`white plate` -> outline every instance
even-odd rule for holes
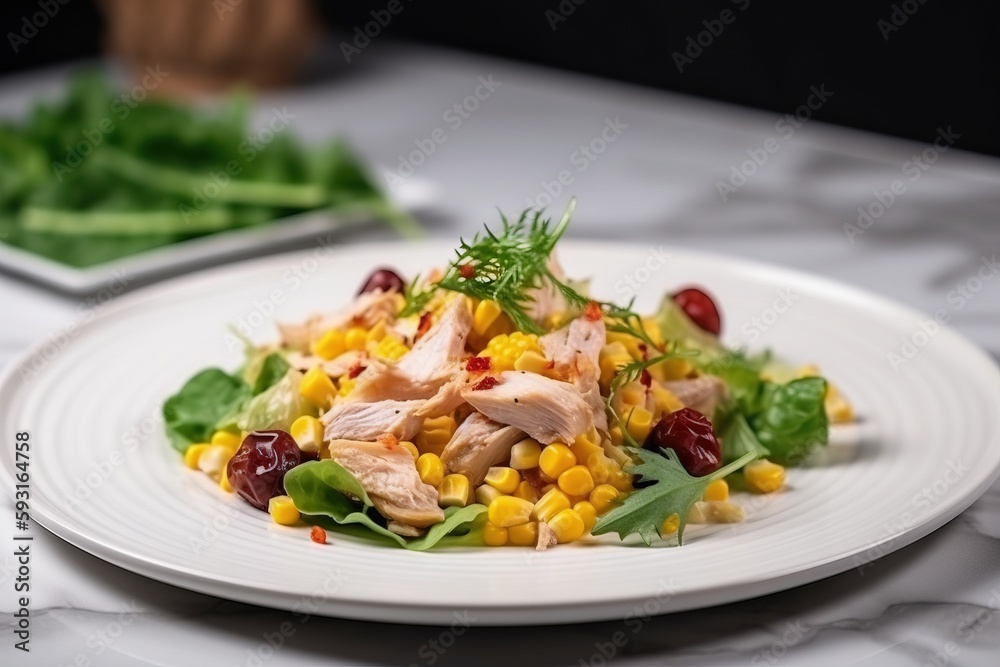
[[[643,284],[638,305],[653,309],[664,291],[687,283],[702,284],[719,297],[731,343],[745,342],[755,316],[766,328],[755,345],[771,345],[793,360],[817,362],[855,403],[864,423],[839,435],[827,466],[792,470],[786,492],[747,500],[749,519],[739,526],[692,530],[681,548],[641,548],[608,542],[562,546],[543,554],[516,547],[416,553],[373,545],[335,534],[327,546],[310,543],[307,530],[281,527],[183,466],[160,432],[159,404],[191,374],[208,365],[237,366],[241,355],[227,345],[225,334],[229,322],[256,324],[254,338],[264,341],[275,334],[262,312],[290,320],[347,301],[371,266],[391,264],[410,274],[451,257],[450,244],[352,246],[316,261],[309,253],[274,257],[190,276],[125,299],[59,341],[45,343],[10,367],[0,390],[0,431],[9,443],[15,431],[31,431],[31,515],[47,529],[87,551],[130,570],[186,588],[262,605],[345,617],[414,623],[451,623],[457,611],[487,624],[563,623],[703,607],[782,590],[866,564],[931,532],[970,505],[996,479],[1000,465],[1000,374],[986,355],[947,328],[923,336],[920,315],[859,291],[797,273],[720,257],[677,250],[659,271],[646,270],[647,249],[603,243],[565,243],[561,255],[571,276],[591,275],[596,296],[613,298],[627,275]],[[917,355],[894,372],[886,358],[905,338],[923,343]],[[792,289],[789,309],[776,317],[771,309],[787,287]],[[1,450],[5,478],[14,473],[14,447]]]

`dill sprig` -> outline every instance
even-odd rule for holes
[[[404,306],[398,316],[404,317],[421,313],[427,307],[437,290],[437,286],[433,283],[426,286],[421,285],[420,281],[421,275],[417,274],[413,281],[404,287]]]

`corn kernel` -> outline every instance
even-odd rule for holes
[[[226,446],[222,445],[209,445],[207,449],[200,455],[197,468],[218,482],[222,473],[226,468],[230,459],[233,455],[233,451]]]
[[[518,546],[534,546],[538,540],[538,524],[535,520],[527,523],[522,524],[508,528],[508,537],[510,543]]]
[[[785,471],[784,467],[764,459],[750,462],[743,470],[744,477],[746,482],[747,489],[754,493],[765,494],[775,492],[783,487],[785,480]]]
[[[589,534],[596,524],[597,518],[597,513],[592,503],[585,500],[574,504],[573,508],[580,516],[584,523],[585,533]]]
[[[572,452],[576,458],[577,462],[582,463],[587,461],[593,453],[603,452],[603,448],[601,447],[599,438],[595,433],[593,438],[589,435],[582,434],[576,437],[573,443],[569,445]]]
[[[384,320],[380,320],[370,329],[366,333],[366,347],[370,344],[376,344],[383,340],[387,334],[386,325]]]
[[[482,534],[484,543],[488,546],[504,546],[508,540],[508,528],[499,527],[489,522],[487,522],[483,528]]]
[[[488,517],[490,522],[499,527],[507,528],[527,523],[531,518],[533,506],[530,502],[513,496],[501,496],[492,501],[488,508]]]
[[[228,473],[227,468],[224,468],[221,473],[219,481],[220,488],[227,493],[233,493],[233,489],[228,479]]]
[[[310,344],[310,351],[315,355],[327,360],[331,360],[343,354],[346,350],[344,333],[337,329],[331,329]]]
[[[685,407],[683,403],[671,392],[658,383],[654,383],[650,388],[656,410],[656,414],[660,415],[673,413]]]
[[[420,452],[440,455],[452,437],[452,433],[445,429],[436,428],[422,430],[415,436],[414,443]]]
[[[646,394],[646,387],[639,381],[626,383],[619,392],[620,397],[624,404],[634,406],[640,406],[645,404]]]
[[[534,504],[532,514],[533,518],[543,521],[547,521],[563,510],[571,507],[571,502],[567,495],[560,489],[554,488],[547,492]]]
[[[346,332],[344,340],[345,346],[348,350],[360,351],[365,349],[367,340],[367,332],[364,328],[358,327],[352,327]]]
[[[577,463],[576,459],[569,447],[564,444],[558,443],[547,445],[541,452],[538,465],[541,471],[553,479],[557,478],[563,472],[573,466]]]
[[[555,535],[559,543],[566,543],[574,541],[580,538],[583,534],[585,529],[585,525],[581,516],[574,509],[564,509],[547,521],[549,527]]]
[[[337,392],[339,396],[346,397],[353,389],[356,383],[356,380],[343,376],[339,381],[339,388]]]
[[[308,401],[319,407],[329,407],[332,403],[337,391],[333,383],[323,370],[318,366],[314,366],[305,374],[300,382],[299,389],[300,394]]]
[[[616,341],[617,342],[611,342],[603,346],[599,354],[598,364],[600,371],[600,384],[607,387],[611,382],[621,366],[627,365],[633,361],[632,357],[629,353],[624,344]]]
[[[477,503],[484,505],[488,507],[496,498],[504,495],[504,494],[488,484],[481,484],[475,491],[475,499]]]
[[[424,419],[423,426],[424,429],[441,429],[446,431],[450,434],[456,430],[457,426],[456,422],[453,416],[449,415],[442,415],[444,416],[433,418]]]
[[[431,453],[426,453],[420,455],[416,460],[416,467],[421,480],[424,483],[436,487],[442,484],[444,477],[444,467],[442,462],[438,455]]]
[[[545,375],[549,369],[549,360],[545,358],[542,354],[533,350],[526,350],[518,357],[514,363],[514,370],[525,371],[538,374]]]
[[[319,451],[320,446],[324,439],[324,428],[322,423],[314,417],[308,415],[304,415],[297,418],[290,426],[289,433],[295,441],[301,451],[314,453]]]
[[[199,461],[202,455],[211,445],[207,443],[192,444],[185,450],[184,457],[184,462],[187,467],[193,470],[197,470],[199,466]]]
[[[620,467],[612,466],[609,470],[608,483],[618,490],[623,492],[632,491],[632,475],[629,474],[623,471]]]
[[[239,448],[242,442],[238,434],[227,431],[220,430],[214,432],[210,440],[210,444],[227,446],[235,453]]]
[[[394,336],[390,335],[385,335],[374,347],[372,352],[373,356],[383,359],[394,361],[399,359],[407,353],[409,349],[404,343]]]
[[[610,459],[601,451],[592,453],[586,460],[586,464],[591,473],[593,479],[596,484],[602,484],[608,481],[610,469]]]
[[[602,515],[612,508],[617,502],[621,495],[620,490],[609,484],[601,484],[596,486],[589,496],[589,501],[594,507],[598,515]]]
[[[273,521],[278,524],[288,526],[293,525],[299,521],[300,517],[300,513],[295,506],[291,498],[286,495],[280,495],[271,498],[268,502],[268,511]]]
[[[680,357],[675,357],[653,365],[648,369],[653,378],[659,381],[672,381],[681,380],[687,378],[694,369],[691,363],[688,359]]]
[[[497,372],[514,369],[515,362],[525,351],[532,351],[541,354],[541,349],[538,344],[536,335],[528,334],[518,331],[512,333],[496,335],[490,339],[486,347],[478,356],[490,356],[493,369]],[[503,318],[498,318],[498,322]]]
[[[554,483],[548,483],[543,486],[539,491],[542,496],[554,489],[558,489],[558,486]]]
[[[454,506],[462,507],[467,505],[470,497],[470,484],[468,479],[465,475],[459,474],[451,474],[445,476],[438,487],[439,499],[439,505],[443,507]]]
[[[587,496],[594,488],[594,480],[588,468],[583,465],[575,465],[561,473],[558,478],[558,486],[562,491],[571,496]]]
[[[609,434],[610,440],[613,445],[617,447],[621,447],[624,443],[624,438],[620,426],[616,425],[609,429]]]
[[[631,409],[625,419],[626,429],[634,440],[639,443],[643,443],[651,430],[653,426],[652,413],[642,407],[637,406]]]
[[[830,423],[837,424],[849,423],[854,421],[854,412],[852,406],[832,384],[828,384],[828,388],[824,402],[825,409]]]
[[[666,518],[660,528],[659,532],[662,537],[666,537],[677,532],[680,522],[678,514],[674,513]]]
[[[724,501],[728,500],[729,494],[729,488],[727,482],[723,479],[718,479],[709,484],[706,488],[703,494],[702,500],[707,501]]]
[[[414,462],[420,457],[420,453],[414,443],[407,441],[401,441],[397,444],[409,452],[413,458]]]
[[[495,301],[491,300],[484,300],[477,305],[474,311],[472,325],[473,332],[483,336],[489,328],[496,321],[503,311]]]
[[[531,484],[526,481],[521,481],[514,492],[513,495],[533,503],[533,504],[539,500],[538,492]]]
[[[510,467],[516,470],[524,470],[538,467],[539,459],[542,449],[540,444],[536,440],[528,438],[517,443],[512,447],[510,457]]]
[[[508,467],[491,467],[488,471],[484,481],[498,490],[505,494],[513,494],[517,488],[520,481],[520,476],[516,470]]]

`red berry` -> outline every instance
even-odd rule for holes
[[[254,431],[247,435],[236,454],[230,460],[227,467],[227,478],[234,491],[254,507],[266,511],[269,499],[284,493],[283,480],[284,474],[302,461],[302,453],[292,437],[288,433],[278,430]]]
[[[644,447],[656,451],[660,449],[673,449],[682,465],[689,474],[696,477],[704,476],[718,469],[722,461],[721,447],[714,433],[712,423],[702,414],[690,408],[683,409],[663,416],[645,440]]]
[[[704,330],[716,336],[721,333],[721,317],[718,309],[712,298],[701,289],[690,287],[673,294],[672,298],[695,324]]]
[[[401,293],[404,291],[404,283],[401,277],[397,273],[390,269],[386,268],[379,268],[372,272],[363,284],[358,294],[374,291],[378,288],[384,292],[391,292],[393,291]]]

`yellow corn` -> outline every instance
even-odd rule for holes
[[[688,377],[694,369],[689,360],[684,358],[676,357],[664,361],[649,367],[649,371],[653,379],[663,382],[684,379]]]
[[[541,354],[541,349],[538,344],[536,335],[528,334],[518,331],[512,333],[497,335],[490,339],[486,347],[478,356],[487,356],[491,358],[492,367],[497,372],[514,369],[514,365],[517,359],[526,351],[533,351]]]
[[[210,444],[227,446],[235,453],[239,448],[241,444],[241,440],[239,435],[228,431],[219,430],[214,432],[210,440]]]
[[[404,343],[394,336],[390,335],[385,335],[374,347],[372,352],[373,356],[383,359],[395,361],[405,355],[410,350]]]
[[[536,544],[538,540],[538,524],[535,520],[529,522],[508,528],[508,537],[511,544],[519,546],[532,546]]]
[[[585,526],[583,519],[574,509],[564,509],[547,521],[549,527],[555,535],[559,543],[566,543],[574,541],[578,539],[584,534]]]
[[[610,470],[610,460],[601,450],[590,455],[586,460],[587,467],[590,471],[595,483],[600,484],[607,482]]]
[[[521,481],[513,493],[513,495],[533,503],[533,504],[539,500],[539,496],[537,490],[532,485],[525,481]]]
[[[514,363],[514,369],[520,371],[525,371],[545,375],[550,369],[548,368],[549,362],[541,353],[533,350],[526,350],[518,357]]]
[[[621,469],[619,466],[614,465],[609,468],[608,483],[618,490],[623,492],[632,491],[632,476]]]
[[[754,493],[765,494],[774,492],[784,487],[785,477],[785,468],[765,459],[750,462],[743,470],[744,478],[746,482],[747,489]]]
[[[281,525],[293,525],[299,521],[300,517],[300,513],[295,506],[291,498],[286,495],[280,495],[271,498],[268,502],[268,511],[273,521]]]
[[[602,386],[608,387],[621,366],[627,365],[634,360],[623,343],[617,341],[611,342],[603,346],[600,352],[598,361],[600,372],[600,382]]]
[[[506,528],[527,523],[531,518],[533,506],[530,502],[513,496],[502,496],[493,500],[488,507],[488,517],[490,522],[499,527]]]
[[[416,460],[416,467],[421,481],[432,486],[437,487],[442,484],[444,477],[444,467],[442,462],[438,455],[431,453],[426,453],[420,455]]]
[[[706,488],[703,494],[702,500],[707,501],[724,501],[728,500],[729,494],[729,487],[727,483],[724,479],[718,479],[709,484]]]
[[[198,462],[198,469],[217,481],[219,480],[221,475],[226,468],[230,459],[234,453],[231,449],[223,445],[209,445],[200,456]]]
[[[475,489],[475,499],[477,503],[484,505],[488,507],[496,498],[504,495],[504,494],[488,484],[483,484]]]
[[[301,395],[310,402],[319,407],[329,407],[333,401],[337,391],[332,381],[319,366],[314,366],[305,374],[300,382],[299,389]]]
[[[609,436],[612,444],[617,447],[622,447],[624,440],[621,427],[617,425],[609,428]]]
[[[439,499],[439,503],[442,507],[455,506],[463,507],[467,505],[470,497],[471,490],[469,480],[465,475],[459,474],[451,474],[445,476],[438,487]]]
[[[616,505],[621,495],[620,490],[609,484],[600,484],[593,489],[589,496],[589,501],[595,509],[598,515],[602,515]]]
[[[517,443],[512,447],[510,457],[510,467],[516,470],[523,470],[538,467],[540,454],[542,450],[541,445],[535,440],[528,438]]]
[[[619,395],[622,401],[625,405],[636,406],[641,406],[645,404],[646,394],[646,387],[639,381],[634,381],[626,384],[620,390]]]
[[[386,325],[384,320],[380,320],[370,329],[366,333],[365,340],[366,338],[366,347],[378,343],[384,339],[387,333]]]
[[[224,468],[221,473],[219,480],[219,484],[221,489],[227,493],[232,493],[233,489],[228,480],[228,473],[227,468]]]
[[[407,441],[401,441],[397,444],[409,452],[413,458],[414,462],[420,457],[420,453],[414,443]]]
[[[571,496],[587,496],[595,487],[594,480],[588,468],[583,465],[575,465],[561,473],[558,478],[558,486],[562,491]]]
[[[518,487],[520,480],[520,474],[515,470],[508,467],[491,467],[487,473],[484,481],[489,485],[495,488],[505,494],[513,494]]]
[[[597,513],[592,503],[588,501],[581,501],[574,504],[573,508],[581,518],[583,520],[585,533],[589,534],[596,524],[597,517]]]
[[[489,328],[498,318],[503,312],[499,305],[494,300],[483,300],[476,307],[473,314],[472,328],[475,333],[483,336]]]
[[[650,389],[653,398],[653,402],[658,416],[675,412],[686,406],[671,392],[658,383],[653,383]]]
[[[345,347],[349,350],[353,350],[360,351],[365,349],[367,340],[367,332],[364,328],[358,327],[351,327],[346,333],[344,339]]]
[[[599,438],[596,434],[587,435],[583,434],[576,437],[573,443],[570,444],[570,448],[579,463],[587,462],[594,453],[603,453]]]
[[[184,456],[184,462],[187,467],[193,470],[199,469],[199,461],[202,455],[211,445],[207,443],[191,444],[185,451]]]
[[[679,516],[675,513],[665,519],[659,530],[661,537],[666,537],[677,532],[680,524]]]
[[[290,426],[289,433],[303,452],[318,452],[324,438],[324,428],[322,423],[314,417],[308,415],[304,415],[297,418]]]
[[[419,451],[426,453],[440,454],[451,439],[452,434],[448,430],[442,429],[420,430],[415,438],[414,442]]]
[[[555,443],[547,446],[541,452],[538,465],[541,471],[552,479],[556,479],[560,474],[577,463],[576,458],[568,446],[560,443]]]
[[[549,483],[545,485],[539,490],[542,496],[554,489],[558,489],[558,486],[554,483]]]
[[[560,489],[554,488],[545,493],[534,505],[531,514],[536,520],[547,521],[563,510],[571,507],[571,502],[567,495]]]
[[[338,395],[343,397],[348,395],[353,389],[356,383],[355,379],[350,378],[345,375],[340,378],[339,383]]]
[[[487,521],[483,529],[483,541],[488,546],[504,546],[508,540],[508,529],[497,526]]]
[[[625,418],[626,428],[631,437],[638,443],[643,443],[654,425],[652,413],[642,407],[636,406],[631,409]]]
[[[310,344],[310,351],[315,355],[327,360],[331,360],[343,354],[346,350],[344,332],[337,329],[331,329]]]

